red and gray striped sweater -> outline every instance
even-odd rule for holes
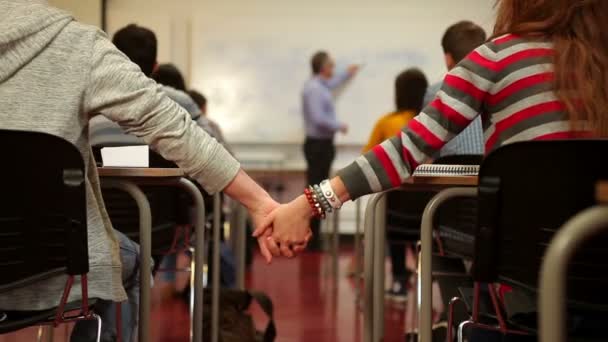
[[[377,146],[338,173],[353,199],[366,194],[378,192],[399,186],[409,177],[418,165],[427,161],[451,139],[468,126],[476,116],[481,115],[484,129],[487,153],[503,145],[519,141],[555,139],[566,139],[580,137],[582,132],[573,132],[564,105],[558,100],[554,91],[553,72],[553,45],[549,42],[532,41],[512,35],[507,35],[489,42],[476,49],[446,76],[443,86],[436,99],[415,118],[396,136]]]

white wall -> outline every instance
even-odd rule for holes
[[[333,53],[340,65],[361,62],[366,63],[360,76],[347,87],[338,100],[338,115],[351,125],[349,136],[339,138],[338,157],[334,168],[343,167],[357,156],[376,118],[392,109],[393,97],[392,90],[394,78],[399,71],[414,66],[422,68],[431,82],[438,81],[445,70],[440,41],[445,29],[459,20],[473,20],[490,32],[493,24],[493,1],[484,0],[256,0],[108,0],[108,34],[132,22],[154,29],[159,39],[159,62],[173,62],[180,68],[192,87],[203,91],[209,98],[210,116],[220,123],[245,167],[269,165],[264,156],[282,156],[282,167],[293,170],[303,170],[304,166],[300,144],[304,136],[300,114],[299,94],[302,84],[309,76],[308,58],[316,49],[323,48]],[[342,212],[343,230],[353,231],[354,209],[350,206]],[[300,189],[300,179],[287,188]]]
[[[479,23],[489,31],[493,21],[492,0],[335,0],[331,1],[259,0],[177,0],[171,1],[149,0],[109,0],[108,30],[110,34],[120,27],[132,22],[151,27],[157,32],[160,44],[159,57],[160,62],[171,61],[180,67],[193,86],[205,92],[210,98],[211,115],[221,123],[229,140],[245,143],[258,142],[292,143],[301,141],[303,134],[300,112],[300,89],[310,73],[308,59],[316,49],[324,48],[333,53],[341,66],[354,62],[366,63],[362,72],[343,93],[338,102],[338,116],[351,124],[351,132],[339,143],[360,144],[367,138],[371,126],[377,117],[393,109],[392,83],[397,73],[408,67],[421,67],[431,82],[438,81],[445,70],[440,41],[446,27],[459,20],[469,19]]]
[[[101,27],[101,0],[49,0],[49,4],[56,7],[66,10],[70,12],[74,15],[76,19],[84,23]]]
[[[117,30],[129,24],[133,23],[150,28],[156,33],[158,41],[158,60],[162,63],[170,62],[176,64],[183,73],[186,80],[190,80],[192,55],[191,50],[192,43],[191,26],[197,16],[192,4],[197,0],[175,0],[171,1],[159,0],[107,0],[107,26],[106,30],[111,37]]]

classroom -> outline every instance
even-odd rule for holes
[[[608,0],[254,0],[0,0],[0,211],[0,342],[32,341],[109,342],[335,342],[525,342],[608,341],[608,166],[601,156],[608,146]]]

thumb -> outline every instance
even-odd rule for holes
[[[262,219],[262,221],[256,224],[257,226],[252,235],[257,238],[264,234],[267,230],[272,228],[273,223],[276,216],[275,211],[273,211]]]

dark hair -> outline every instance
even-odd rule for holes
[[[462,60],[475,49],[484,43],[487,39],[486,33],[481,27],[470,21],[461,21],[449,27],[445,33],[442,40],[442,46],[445,54],[450,54],[456,63],[460,62]]]
[[[204,108],[206,107],[207,101],[206,97],[202,94],[194,90],[191,90],[187,92],[192,99],[200,108]]]
[[[420,69],[416,68],[411,68],[404,71],[398,75],[395,81],[395,94],[396,110],[399,111],[411,110],[418,113],[422,110],[425,94],[428,87],[428,82],[426,77]]]
[[[317,75],[322,71],[323,67],[328,60],[329,59],[329,55],[327,52],[323,51],[319,51],[315,53],[311,59],[311,65],[312,71],[314,75]]]
[[[185,81],[180,71],[175,65],[171,64],[160,64],[151,76],[157,83],[177,89],[177,90],[186,91]]]
[[[116,47],[130,58],[130,60],[139,66],[144,74],[149,76],[152,72],[156,63],[157,55],[157,40],[154,32],[146,28],[138,26],[134,24],[130,24],[116,32],[113,38],[113,42]]]

